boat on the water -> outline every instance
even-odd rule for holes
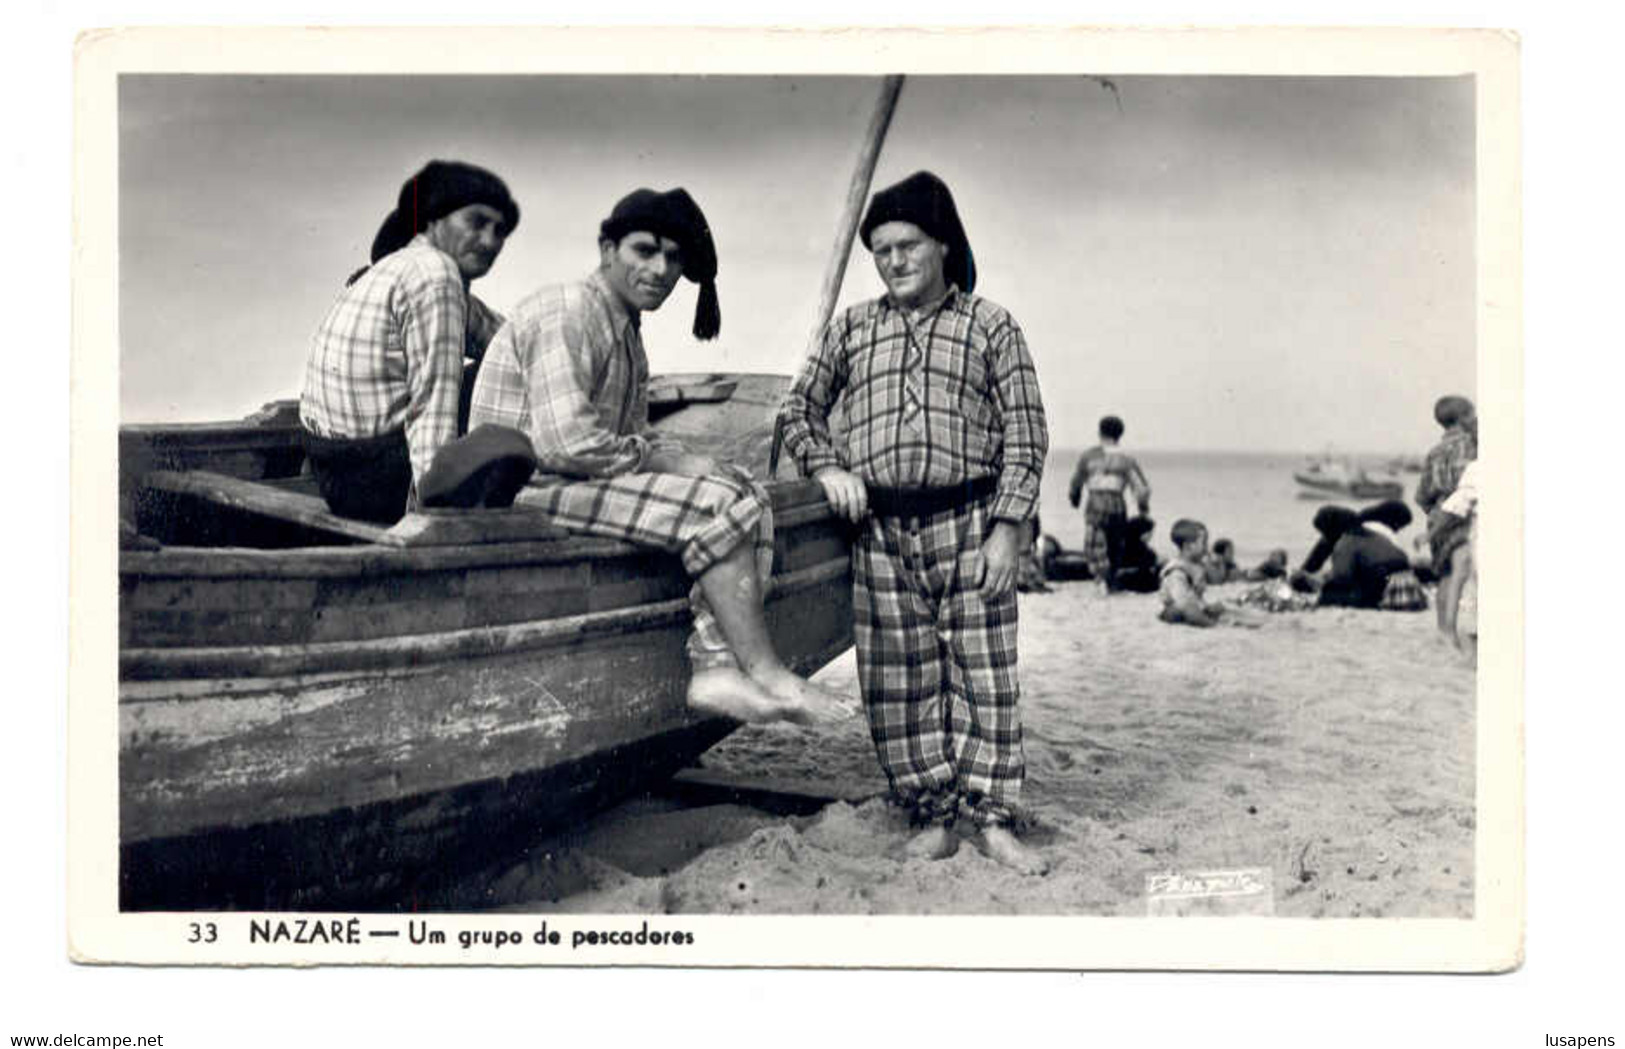
[[[733,721],[692,717],[685,704],[689,580],[676,556],[623,543],[568,536],[528,509],[426,511],[384,528],[330,514],[304,467],[295,406],[284,401],[241,423],[121,427],[121,516],[130,524],[119,560],[119,747],[120,905],[125,910],[228,909],[398,909],[532,835],[559,828],[669,778],[734,729]],[[777,553],[766,617],[779,653],[802,674],[826,665],[852,643],[849,540],[814,482],[772,481]],[[772,415],[787,380],[767,375],[667,377],[651,391],[651,416],[695,450],[725,456],[765,477]]]
[[[1371,501],[1404,498],[1404,483],[1392,476],[1372,476],[1362,467],[1332,458],[1321,458],[1310,461],[1304,468],[1293,472],[1294,480],[1310,494],[1328,498],[1344,498],[1361,501]]]

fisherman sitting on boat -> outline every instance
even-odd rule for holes
[[[519,209],[502,180],[485,169],[457,162],[433,160],[401,186],[396,207],[385,219],[371,246],[372,265],[354,273],[316,332],[308,359],[300,404],[303,444],[323,496],[336,514],[391,525],[402,516],[438,449],[458,435],[465,354],[477,360],[503,319],[468,291],[470,283],[488,272],[519,220]]]
[[[859,229],[888,294],[851,307],[828,324],[780,410],[786,448],[839,512],[861,524],[854,547],[854,607],[859,676],[874,741],[895,802],[923,829],[906,847],[911,855],[939,860],[953,853],[959,840],[951,830],[963,801],[991,857],[1024,873],[1040,874],[1048,865],[1013,836],[1025,770],[1018,702],[1016,577],[1029,519],[1035,513],[1048,438],[1038,378],[1022,332],[1007,310],[973,294],[976,272],[970,245],[947,186],[930,172],[920,172],[874,195]],[[844,392],[850,425],[839,444],[828,426],[829,413]]]
[[[470,425],[493,423],[523,431],[532,443],[540,469],[516,501],[543,511],[571,532],[635,542],[678,553],[697,584],[691,594],[695,626],[687,647],[693,671],[687,702],[696,711],[754,722],[781,720],[810,723],[840,720],[856,713],[856,701],[813,685],[790,671],[774,651],[761,608],[772,564],[773,538],[769,496],[742,470],[685,451],[679,443],[650,429],[648,418],[648,359],[641,339],[640,314],[661,308],[681,276],[701,285],[692,332],[701,340],[714,338],[721,325],[715,286],[717,258],[706,218],[686,191],[680,188],[661,193],[641,188],[623,198],[600,226],[600,267],[580,281],[543,287],[523,300],[490,344],[474,389]]]

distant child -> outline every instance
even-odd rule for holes
[[[1179,555],[1162,569],[1160,593],[1163,605],[1160,617],[1166,623],[1208,627],[1222,623],[1256,628],[1260,622],[1217,603],[1206,602],[1204,596],[1207,579],[1204,563],[1208,553],[1208,534],[1205,525],[1190,519],[1179,519],[1170,531]]]
[[[1241,577],[1241,571],[1234,558],[1234,546],[1229,538],[1221,538],[1213,543],[1211,552],[1204,557],[1203,564],[1207,582],[1211,584],[1222,584]]]
[[[1200,522],[1181,518],[1172,527],[1170,535],[1177,549],[1177,556],[1162,569],[1159,593],[1164,604],[1159,617],[1166,623],[1208,627],[1217,623],[1224,612],[1222,606],[1205,602],[1204,595],[1207,579],[1204,563],[1208,550],[1207,530]]]

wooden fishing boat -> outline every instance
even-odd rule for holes
[[[121,430],[121,511],[139,532],[119,554],[120,905],[125,909],[399,909],[520,838],[564,825],[673,775],[735,727],[729,720],[693,718],[684,704],[689,581],[676,557],[623,543],[568,537],[525,509],[424,512],[385,529],[330,514],[303,468],[295,411],[286,403],[236,425],[127,426]],[[812,481],[771,482],[777,534],[774,584],[765,611],[777,650],[800,672],[815,671],[851,645],[849,540]],[[651,393],[656,426],[765,474],[772,413],[786,382],[775,375],[668,378]]]

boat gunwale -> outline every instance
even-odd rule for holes
[[[689,599],[685,597],[548,619],[472,627],[430,633],[287,645],[260,645],[120,648],[119,676],[122,681],[240,677],[287,677],[301,674],[384,669],[422,662],[508,655],[590,639],[662,628],[689,616]],[[776,603],[788,596],[838,579],[850,573],[849,559],[829,559],[773,578],[768,603]],[[120,702],[144,702],[144,698],[120,696]]]
[[[559,538],[441,545],[394,546],[372,543],[275,548],[177,545],[149,551],[124,549],[119,555],[119,576],[142,578],[288,578],[343,577],[373,572],[451,570],[496,566],[548,566],[584,560],[677,556],[674,552],[624,541],[565,535]],[[776,540],[790,530],[827,521],[840,522],[815,481],[772,481],[769,492],[778,495],[773,506]]]

